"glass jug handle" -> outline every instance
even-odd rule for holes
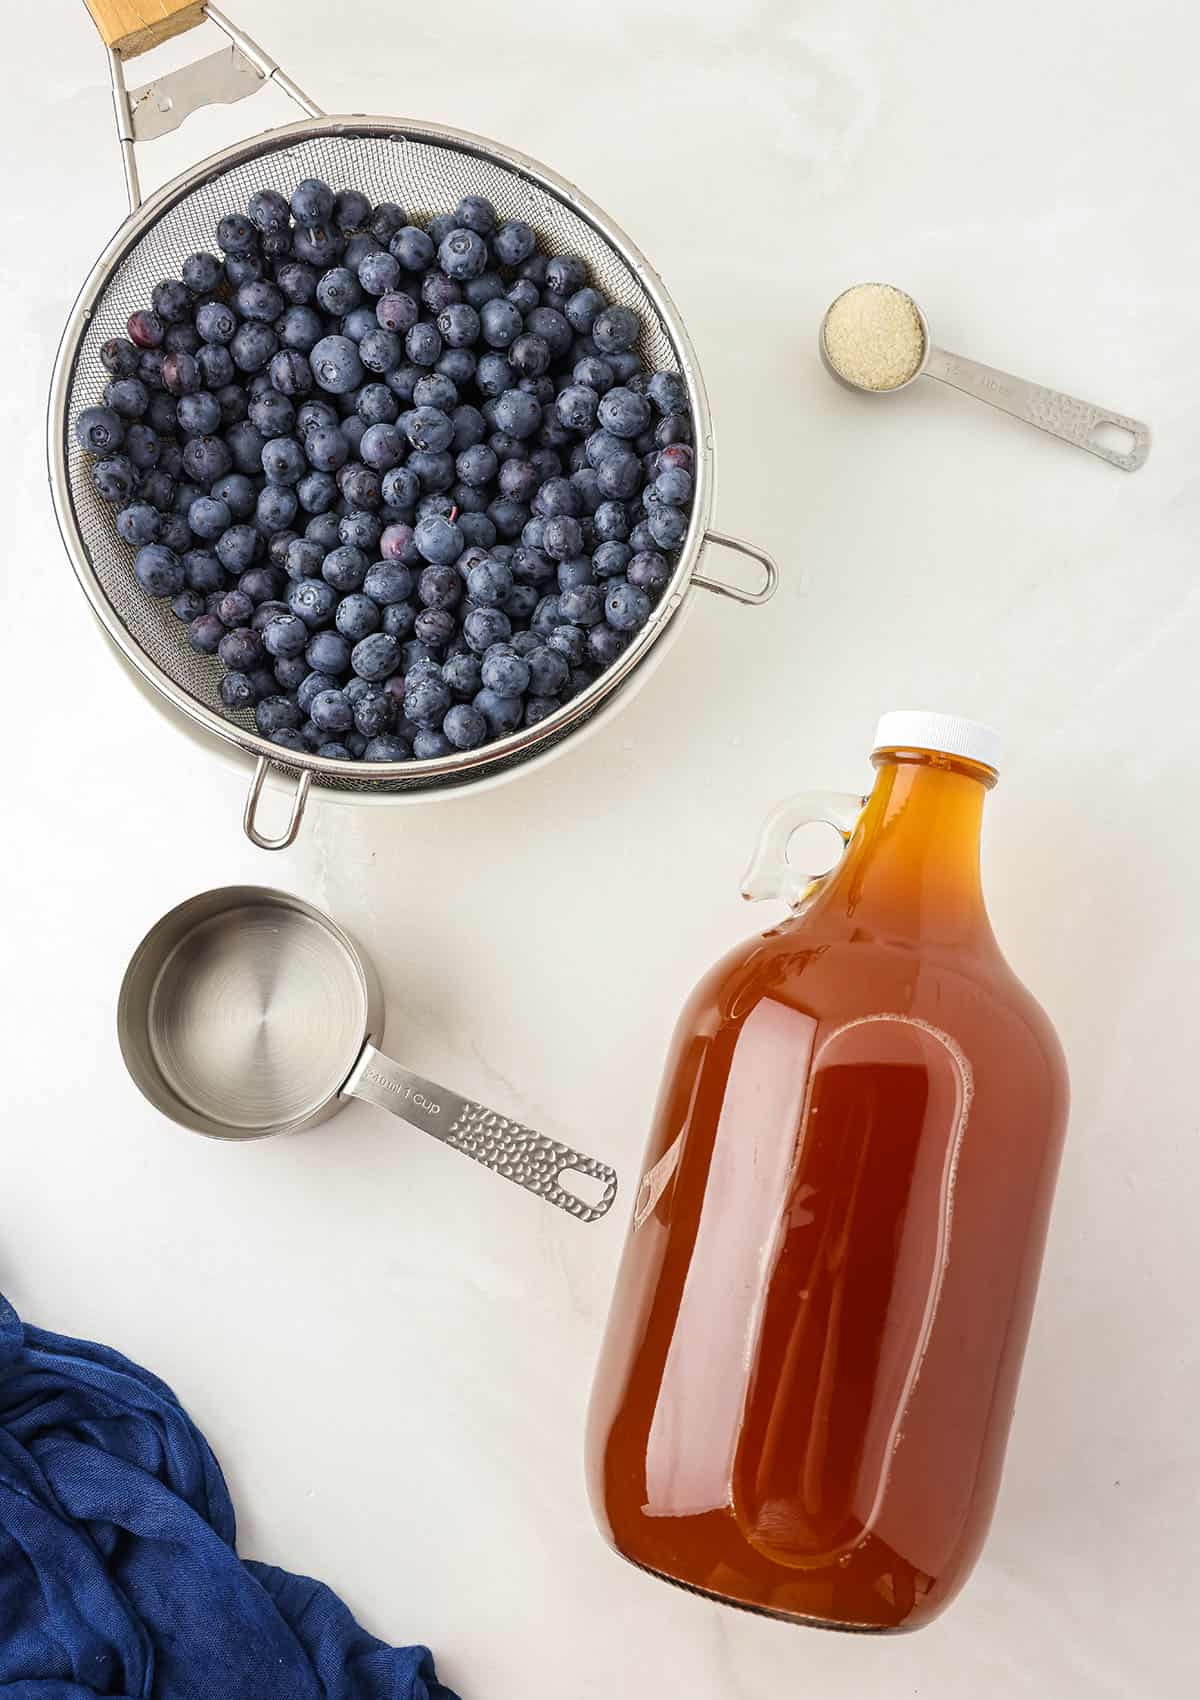
[[[860,795],[835,792],[807,792],[788,800],[776,807],[765,821],[751,862],[742,880],[742,896],[750,901],[778,899],[794,910],[800,905],[813,885],[825,877],[825,873],[806,872],[788,861],[788,848],[794,833],[803,826],[821,823],[831,826],[840,834],[844,848],[849,842],[866,798]]]

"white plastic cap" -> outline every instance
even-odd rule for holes
[[[959,756],[998,771],[1000,754],[1000,736],[991,728],[981,723],[957,716],[917,710],[895,710],[882,715],[876,729],[873,750],[900,748],[929,750]]]

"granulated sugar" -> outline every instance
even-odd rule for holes
[[[836,299],[828,311],[823,326],[823,344],[830,364],[845,381],[871,391],[885,391],[897,388],[915,375],[925,355],[925,337],[915,304],[906,293],[890,285],[870,283],[853,286]]]

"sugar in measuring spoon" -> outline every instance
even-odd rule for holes
[[[1147,461],[1152,436],[1146,423],[1027,381],[934,346],[923,312],[907,293],[889,284],[866,283],[853,286],[837,297],[822,318],[820,352],[828,371],[847,387],[871,394],[893,393],[923,376],[937,379],[1095,455],[1126,471],[1135,471]]]

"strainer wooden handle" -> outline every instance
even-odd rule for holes
[[[206,0],[84,0],[105,45],[126,60],[147,51],[174,36],[185,32],[203,21]]]

